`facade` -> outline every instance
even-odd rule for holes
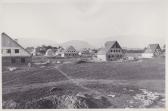
[[[107,41],[105,44],[105,48],[101,48],[98,52],[97,54],[97,58],[103,61],[112,61],[117,60],[122,58],[124,54],[122,48],[121,47],[117,41]]]
[[[162,51],[159,45],[160,44],[149,44],[148,46],[142,55],[142,58],[151,58],[156,57],[160,55],[161,55]]]
[[[79,56],[80,55],[83,57],[91,57],[90,49],[84,48],[79,52]]]
[[[65,57],[64,54],[64,50],[62,49],[60,49],[56,51],[55,54],[57,57]]]
[[[78,52],[73,46],[69,46],[64,52],[64,56],[67,57],[78,57],[79,55],[78,56]]]
[[[1,36],[1,47],[2,61],[2,65],[26,65],[31,62],[31,54],[27,51],[20,45],[17,43],[18,42],[14,40],[7,35],[8,34],[2,33]]]

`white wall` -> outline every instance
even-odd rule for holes
[[[30,54],[23,49],[19,47],[4,47],[0,50],[2,50],[1,54],[2,52],[2,56],[30,56]],[[11,49],[11,53],[7,53],[7,49]],[[15,53],[15,49],[19,49],[19,53]]]
[[[106,55],[97,55],[97,58],[103,61],[106,61]]]
[[[154,56],[153,53],[143,53],[142,56],[142,58],[152,58]]]

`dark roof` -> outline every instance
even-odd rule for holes
[[[105,49],[108,50],[118,41],[107,41],[105,44]]]
[[[118,48],[122,48],[121,47],[117,41],[108,41],[105,43],[105,47],[106,51],[109,51],[110,47],[111,48],[116,44]]]
[[[68,51],[76,51],[76,50],[72,45],[68,47],[65,51],[65,52]]]
[[[145,49],[145,53],[154,53],[156,49],[160,49],[160,48],[159,44],[149,44],[146,50]]]

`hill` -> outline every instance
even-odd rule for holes
[[[68,41],[61,44],[60,45],[64,47],[65,48],[66,48],[71,45],[75,47],[77,50],[81,50],[83,48],[95,48],[87,42],[78,40],[70,40],[72,41]]]

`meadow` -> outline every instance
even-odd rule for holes
[[[12,100],[19,104],[19,108],[25,108],[23,104],[26,104],[27,101],[33,101],[33,100],[53,95],[62,96],[64,95],[73,96],[79,93],[87,93],[93,95],[100,95],[106,97],[110,102],[109,108],[111,107],[120,108],[128,107],[125,102],[130,99],[137,94],[141,92],[140,89],[145,89],[149,91],[156,92],[162,95],[162,98],[164,98],[165,90],[165,58],[154,58],[152,59],[143,59],[139,61],[132,61],[118,62],[114,61],[110,62],[99,62],[79,63],[74,61],[70,63],[62,64],[56,64],[52,63],[52,64],[46,66],[33,68],[27,71],[20,71],[6,72],[2,73],[2,82],[3,100],[4,102]],[[116,95],[116,99],[110,99],[107,95],[112,94]],[[49,91],[54,87],[61,89],[54,92]],[[157,107],[164,107],[164,105],[162,104]],[[134,105],[134,107],[139,107],[138,105]],[[4,106],[8,106],[6,102]],[[126,92],[125,89],[130,89]],[[36,108],[39,108],[38,104]],[[18,108],[17,106],[13,108]]]

